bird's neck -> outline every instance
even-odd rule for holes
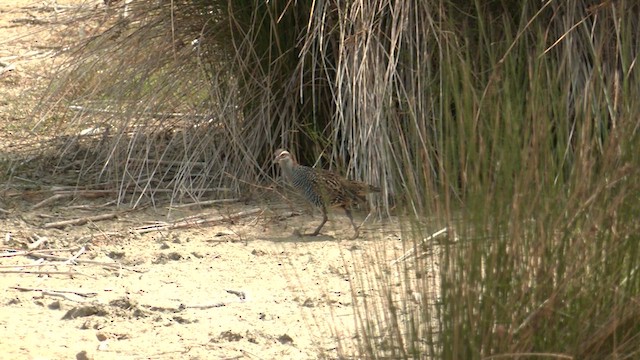
[[[282,165],[281,167],[284,174],[289,181],[292,181],[293,177],[293,169],[296,164],[292,161],[284,161],[280,164]]]

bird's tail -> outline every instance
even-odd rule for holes
[[[352,194],[361,202],[366,202],[366,195],[369,193],[381,192],[381,189],[379,187],[373,186],[363,182],[354,182],[352,188],[348,190]]]

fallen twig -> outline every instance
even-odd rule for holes
[[[10,288],[17,290],[25,292],[29,292],[33,291],[38,292],[42,292],[65,293],[69,293],[84,297],[93,297],[98,295],[98,293],[93,291],[88,291],[90,292],[85,291],[75,290],[57,290],[37,288],[23,287],[18,286],[14,286]]]
[[[116,200],[112,200],[100,205],[90,205],[86,204],[82,205],[77,205],[65,207],[68,209],[76,209],[81,210],[94,211],[97,209],[106,207],[114,205],[116,202]]]
[[[49,223],[43,225],[44,228],[62,228],[71,225],[82,225],[88,222],[92,222],[104,220],[112,219],[117,217],[118,213],[111,213],[107,214],[104,214],[74,219],[55,222]]]
[[[80,303],[85,302],[85,300],[72,297],[67,294],[53,291],[41,291],[41,294],[43,298],[45,295],[57,297],[60,297],[67,300]]]
[[[225,291],[230,294],[236,295],[243,303],[247,298],[247,296],[245,292],[236,290],[226,289]]]
[[[202,201],[191,203],[185,204],[173,205],[170,207],[175,209],[179,208],[184,208],[196,206],[202,206],[218,204],[225,203],[234,203],[239,201],[241,200],[237,198],[233,198],[231,199],[220,199],[214,200]]]
[[[219,302],[217,303],[212,304],[192,305],[187,305],[181,304],[178,309],[180,310],[189,309],[206,309],[222,307],[226,306],[227,304],[223,302]]]
[[[135,269],[124,266],[118,263],[111,263],[89,260],[76,259],[74,263],[81,264],[86,264],[97,265],[117,269],[122,269],[135,272],[146,272],[145,270]],[[52,255],[34,253],[30,254],[30,256],[38,258],[42,258],[46,259],[55,260],[67,261],[68,258]]]
[[[429,241],[441,236],[443,234],[448,232],[448,228],[444,228],[425,238],[421,241],[421,245]],[[401,261],[403,261],[412,256],[415,251],[415,248],[413,248],[407,251],[407,252],[397,259],[392,261],[390,265],[393,265]]]
[[[0,257],[4,257],[23,256],[35,254],[45,252],[53,252],[76,251],[80,248],[64,248],[62,249],[47,249],[25,250],[16,250],[6,249],[4,253],[0,253]],[[62,258],[65,259],[67,258]]]
[[[0,269],[4,268],[9,269],[14,268],[16,269],[30,267],[54,266],[60,266],[60,264],[51,263],[37,262],[39,263],[29,264],[24,264],[4,265],[0,265]]]
[[[53,191],[53,195],[32,206],[33,210],[37,209],[56,201],[61,199],[73,197],[78,198],[94,199],[96,198],[108,196],[116,192],[115,190],[101,189],[85,189],[87,190],[72,188],[74,187],[54,187],[48,191]]]
[[[29,250],[34,250],[41,246],[47,239],[46,237],[39,237],[39,236],[34,234],[33,237],[37,238],[35,239],[37,240],[33,242],[26,245]]]
[[[67,271],[45,271],[17,270],[0,270],[0,273],[6,273],[4,274],[15,273],[25,274],[46,275],[66,275],[73,276],[80,275],[88,277],[92,277],[90,276],[79,272]]]
[[[0,62],[0,74],[4,73],[5,72],[10,71],[15,69],[15,64],[4,62]]]
[[[117,236],[122,235],[121,233],[117,232],[113,231],[115,232],[105,232],[94,234],[85,235],[79,238],[78,237],[77,243],[84,243],[91,242],[96,239],[103,238],[107,239],[111,236]]]
[[[139,234],[155,231],[164,231],[184,228],[188,228],[196,226],[231,220],[255,214],[263,211],[259,208],[255,208],[250,210],[237,212],[237,213],[225,216],[224,215],[201,219],[194,219],[191,217],[186,220],[182,219],[170,224],[164,223],[160,225],[156,224],[136,228],[131,230]]]
[[[72,257],[67,260],[66,260],[64,264],[68,265],[71,264],[77,264],[77,260],[80,255],[84,253],[85,249],[85,246],[82,246]]]
[[[50,197],[41,201],[38,203],[32,206],[32,210],[34,210],[42,207],[48,204],[64,198],[72,197],[74,195],[71,193],[56,193]]]

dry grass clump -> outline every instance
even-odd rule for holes
[[[238,79],[231,70],[231,44],[219,40],[229,38],[228,22],[223,21],[221,5],[138,1],[127,4],[127,16],[123,18],[123,1],[106,9],[97,8],[93,15],[95,27],[85,41],[65,54],[69,59],[61,68],[34,114],[37,119],[33,131],[46,135],[46,147],[38,149],[39,159],[13,171],[22,174],[31,169],[45,168],[57,175],[55,181],[61,183],[114,188],[118,190],[118,202],[133,204],[153,202],[160,198],[174,202],[192,201],[205,195],[211,197],[228,197],[230,192],[240,192],[241,187],[267,175],[264,171],[253,155],[262,151],[265,128],[260,120],[244,118],[241,109],[243,98],[238,95]]]

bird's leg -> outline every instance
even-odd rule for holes
[[[353,227],[355,232],[354,236],[351,238],[352,240],[358,238],[359,236],[359,230],[355,223],[354,222],[352,215],[351,210],[346,207],[343,207],[343,208]]]
[[[327,211],[325,207],[323,205],[321,209],[322,210],[323,218],[322,222],[321,223],[312,234],[307,234],[305,235],[312,236],[317,236],[322,228],[328,220]]]

